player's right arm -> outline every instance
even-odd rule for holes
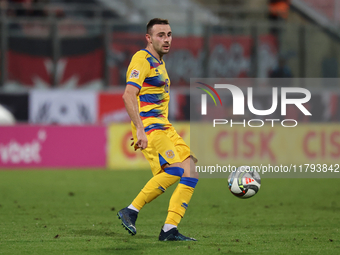
[[[144,130],[144,126],[140,117],[139,112],[137,97],[139,93],[139,89],[135,86],[127,85],[124,93],[123,96],[125,107],[132,121],[136,128],[137,132],[137,140],[135,144],[140,148],[143,149],[147,148],[148,142],[147,137]]]
[[[132,121],[136,128],[137,132],[137,140],[135,144],[135,147],[143,149],[147,148],[148,142],[147,137],[144,130],[144,126],[142,121],[140,117],[139,108],[138,104],[137,97],[139,93],[142,88],[145,78],[147,77],[150,70],[150,66],[149,62],[145,59],[145,55],[139,53],[134,55],[128,68],[126,76],[126,80],[127,84],[123,97],[126,109]]]

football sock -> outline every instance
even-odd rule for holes
[[[156,175],[148,181],[148,182],[137,196],[132,203],[132,204],[136,209],[141,210],[145,204],[150,202],[156,198],[161,194],[170,186],[179,180],[181,176],[182,176],[184,171],[183,168],[177,167],[169,167],[164,169],[164,172],[162,172]]]
[[[199,179],[187,177],[182,177],[179,183],[171,197],[168,210],[168,214],[166,219],[165,224],[169,224],[177,226],[184,215],[189,203],[193,193],[196,185]]]
[[[166,232],[172,229],[172,228],[176,228],[177,226],[176,225],[168,224],[164,224],[163,229],[164,232]]]
[[[131,204],[126,208],[133,210],[137,212],[138,212],[140,211]]]

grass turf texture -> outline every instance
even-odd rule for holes
[[[340,254],[340,203],[339,199],[340,191],[339,179],[263,179],[261,189],[255,197],[245,200],[234,197],[227,188],[227,179],[201,179],[198,185],[185,217],[179,227],[181,233],[197,238],[198,242],[159,242],[157,238],[166,216],[168,202],[175,185],[167,190],[164,194],[143,208],[137,221],[137,236],[131,236],[124,230],[116,216],[118,210],[128,205],[151,176],[151,171],[0,171],[0,254],[172,254],[336,254]]]

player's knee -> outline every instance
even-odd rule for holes
[[[183,173],[182,177],[187,177],[192,178],[199,179],[199,174],[200,173],[196,172],[196,170],[191,170],[193,171],[184,171],[184,175]]]
[[[199,179],[199,174],[196,169],[196,164],[194,163],[193,162],[190,168],[190,177],[194,178]]]
[[[183,177],[187,177],[192,178],[199,179],[199,174],[196,170],[196,166],[194,162],[190,157],[183,162],[184,168],[184,172]]]
[[[199,179],[199,174],[196,170],[196,168],[194,171],[190,172],[190,177],[193,178]]]

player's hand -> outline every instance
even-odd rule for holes
[[[130,145],[130,146],[134,146],[134,149],[135,151],[140,148],[137,146],[138,145],[134,143],[134,138],[133,137],[129,139],[132,141]]]
[[[134,144],[135,150],[139,149],[143,150],[143,149],[147,148],[148,144],[148,140],[146,134],[144,130],[144,128],[141,129],[137,129],[137,141],[135,145]]]
[[[138,145],[134,143],[134,138],[131,138],[129,139],[133,141],[131,142],[130,146],[134,146],[134,150],[137,151],[135,150],[141,149],[137,146]]]

